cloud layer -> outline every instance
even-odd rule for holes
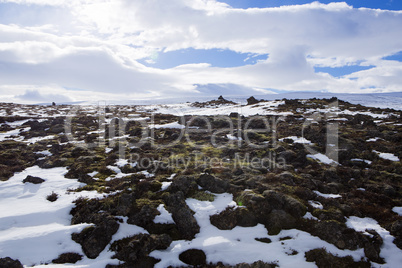
[[[220,94],[220,90],[226,94],[260,94],[265,89],[297,91],[368,92],[381,92],[402,91],[402,62],[382,59],[402,50],[402,11],[388,11],[362,8],[356,9],[344,3],[321,4],[317,2],[309,4],[268,8],[236,9],[214,0],[124,0],[106,1],[18,0],[10,1],[0,0],[0,13],[14,10],[14,14],[0,18],[0,94],[11,100],[27,101],[30,96],[63,96],[67,100],[147,98],[193,95]],[[186,48],[231,50],[240,53],[269,54],[268,58],[251,65],[224,68],[214,67],[207,63],[187,64],[164,70],[140,64],[139,60],[157,60],[157,54]],[[316,73],[313,67],[341,67],[348,65],[373,66],[373,68],[340,77],[334,77],[327,73]],[[33,9],[41,17],[36,20],[25,15]]]

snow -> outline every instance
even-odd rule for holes
[[[319,196],[326,198],[341,198],[342,196],[338,194],[325,194],[315,190],[316,191],[312,191],[315,193]]]
[[[383,153],[373,150],[373,152],[376,152],[379,156],[380,158],[384,158],[383,159],[397,162],[400,161],[398,157],[391,153]]]
[[[24,120],[20,120],[12,122],[4,122],[8,125],[12,127],[15,127],[20,126],[25,123],[29,121],[31,121],[31,119],[28,119]]]
[[[374,142],[381,139],[382,138],[376,137],[375,138],[371,138],[366,140],[366,142]]]
[[[116,164],[119,168],[123,167],[128,164],[128,160],[126,159],[119,159],[116,163]]]
[[[312,144],[312,142],[304,138],[305,137],[289,136],[291,137],[288,137],[284,138],[278,140],[282,142],[285,140],[283,139],[289,139],[293,140],[294,143],[308,144]]]
[[[38,137],[34,137],[24,141],[25,142],[31,143],[35,143],[41,141],[50,139],[54,139],[55,137],[55,135],[48,135],[50,136]]]
[[[165,128],[180,129],[184,129],[185,127],[184,125],[180,124],[177,122],[171,122],[173,123],[162,124],[158,124],[150,125],[150,128],[160,129],[161,128]]]
[[[118,174],[122,173],[119,167],[114,166],[110,165],[108,165],[107,168],[111,170],[117,174]]]
[[[167,182],[162,182],[162,186],[161,189],[163,191],[167,189],[172,183],[171,181]]]
[[[13,129],[15,130],[11,130],[6,132],[0,133],[0,142],[3,141],[7,139],[12,139],[11,135],[12,136],[19,136],[19,134],[21,130],[22,129]]]
[[[310,205],[315,208],[319,209],[323,209],[323,205],[321,203],[317,201],[310,200],[308,201],[309,205]]]
[[[328,164],[337,164],[339,163],[331,159],[327,156],[323,154],[319,153],[313,155],[309,154],[308,153],[307,157],[317,160],[318,160],[323,163]]]
[[[98,171],[92,171],[94,172],[88,173],[89,176],[93,177],[98,174]]]
[[[139,226],[130,224],[127,223],[128,217],[125,217],[119,216],[115,218],[118,218],[124,221],[123,222],[122,224],[121,222],[118,231],[113,235],[112,239],[111,244],[115,241],[117,241],[123,239],[127,237],[133,236],[137,234],[144,233],[148,234],[148,231],[147,231],[143,228]]]
[[[168,178],[166,179],[171,180],[176,176],[176,173],[171,174]]]
[[[399,267],[402,262],[402,257],[401,250],[393,243],[394,237],[390,235],[388,231],[379,225],[377,221],[371,218],[365,217],[367,218],[361,218],[354,216],[348,218],[346,223],[347,227],[351,228],[357,231],[366,233],[366,229],[373,229],[381,236],[383,240],[383,244],[381,248],[380,257],[384,258],[386,262],[386,265],[382,265],[372,262],[372,267]]]
[[[111,152],[112,150],[113,152],[113,148],[105,148],[105,152],[106,154]]]
[[[230,140],[241,140],[239,141],[244,140],[240,137],[237,137],[230,134],[227,134],[226,137]]]
[[[361,159],[355,158],[353,159],[351,159],[351,161],[362,162],[364,162],[370,165],[371,163],[372,165],[372,161],[368,160]]]
[[[137,172],[137,174],[143,174],[146,178],[150,178],[156,176],[154,174],[147,172],[149,171],[144,170],[144,171]]]
[[[161,214],[156,216],[154,220],[154,223],[169,224],[173,224],[175,223],[172,217],[172,214],[168,212],[165,208],[163,204],[160,204],[157,209]]]
[[[317,218],[310,213],[311,212],[306,212],[306,213],[303,217],[303,218],[308,219],[314,220],[318,220],[318,218]]]
[[[290,112],[276,112],[275,110],[280,104],[284,104],[284,101],[266,101],[268,102],[263,102],[253,105],[229,104],[221,104],[219,105],[202,107],[202,108],[193,106],[189,103],[170,104],[162,105],[149,105],[141,107],[143,111],[166,114],[170,114],[178,116],[189,115],[209,116],[218,115],[228,115],[232,112],[237,112],[241,115],[247,116],[260,115],[282,115],[284,116],[293,114]]]
[[[162,260],[154,267],[182,266],[186,265],[179,260],[179,254],[189,249],[200,249],[204,251],[207,257],[207,263],[211,262],[214,263],[221,262],[226,265],[233,265],[244,262],[248,263],[252,263],[259,260],[266,262],[275,262],[281,267],[316,267],[315,263],[306,262],[303,253],[312,249],[325,247],[327,251],[340,256],[350,255],[357,261],[364,256],[363,248],[355,251],[345,250],[340,250],[333,245],[307,233],[299,230],[282,230],[278,235],[272,236],[268,235],[267,229],[261,224],[251,227],[236,227],[231,230],[220,230],[211,224],[209,219],[211,215],[221,212],[227,207],[236,205],[231,194],[226,193],[222,194],[217,194],[213,202],[190,199],[186,201],[189,207],[196,212],[194,215],[200,227],[200,231],[193,240],[189,241],[183,240],[173,241],[171,245],[165,250],[155,250],[148,255]],[[269,238],[273,241],[268,244],[254,240],[256,238]],[[290,236],[291,240],[280,241],[280,237]],[[299,253],[295,255],[289,255],[294,249]]]
[[[61,253],[72,252],[76,252],[82,254],[81,246],[70,239],[73,232],[79,232],[90,224],[70,225],[71,217],[69,213],[73,206],[72,202],[81,196],[92,198],[101,196],[94,192],[83,191],[79,193],[66,193],[66,189],[76,188],[84,185],[73,179],[67,179],[63,177],[67,172],[66,168],[60,167],[48,169],[42,169],[37,166],[33,166],[21,172],[17,173],[8,180],[0,183],[0,255],[18,259],[25,265],[30,266],[48,262],[58,257]],[[22,183],[27,175],[38,176],[46,180],[41,184]],[[59,196],[55,202],[50,202],[45,198],[53,192],[57,193]]]
[[[385,113],[379,114],[370,112],[356,111],[352,111],[345,109],[347,110],[340,111],[342,112],[337,112],[337,114],[354,115],[361,114],[370,116],[374,118],[385,118],[389,117],[389,114],[383,114]]]
[[[402,207],[395,207],[391,210],[396,213],[400,216],[402,216]]]
[[[34,152],[37,154],[41,154],[47,156],[52,156],[52,154],[49,150],[46,150],[42,151]]]

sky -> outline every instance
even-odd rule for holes
[[[254,95],[298,91],[348,93],[402,92],[402,0],[347,0],[343,2],[294,0],[89,0],[0,0],[0,101],[25,103],[155,99],[178,97]]]

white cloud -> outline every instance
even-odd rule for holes
[[[61,95],[53,94],[48,94],[44,95],[42,94],[37,90],[27,90],[23,95],[19,95],[15,97],[18,98],[24,101],[29,100],[27,101],[42,102],[70,102],[71,100],[69,97]]]
[[[50,6],[63,11],[63,19],[58,20],[48,12],[42,16],[48,16],[44,25],[27,25],[23,23],[10,25],[0,24],[0,85],[7,86],[19,85],[71,87],[84,89],[88,92],[99,92],[99,96],[137,96],[167,96],[189,94],[200,94],[196,85],[233,85],[233,91],[248,94],[250,88],[271,88],[287,90],[326,90],[340,92],[401,91],[401,63],[381,60],[381,58],[402,50],[402,11],[386,11],[361,8],[355,9],[345,3],[322,4],[315,2],[310,4],[258,9],[236,9],[213,0],[173,0],[169,1],[147,0],[100,0],[96,1],[84,0],[77,1],[47,0],[0,0],[0,4],[13,1],[21,6],[32,4],[42,7]],[[188,64],[165,70],[143,66],[136,60],[158,61],[158,53],[185,48],[208,49],[216,48],[245,53],[269,54],[269,58],[252,65],[228,68],[213,67],[208,64]],[[353,64],[374,65],[372,69],[337,78],[324,74],[314,72],[314,66],[340,67]],[[77,97],[86,98],[85,94],[75,93]]]

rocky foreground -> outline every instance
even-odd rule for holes
[[[0,193],[4,193],[0,209],[9,211],[8,217],[0,215],[1,233],[10,237],[0,240],[0,267],[44,266],[50,264],[60,267],[71,262],[81,267],[188,267],[315,267],[397,267],[402,261],[402,111],[366,107],[332,99],[260,101],[250,97],[246,106],[220,98],[211,102],[173,105],[95,107],[59,105],[48,106],[0,104]],[[42,190],[44,195],[39,203],[25,203],[33,210],[46,207],[41,213],[57,210],[59,216],[68,220],[64,227],[70,244],[38,259],[10,250],[26,243],[23,236],[11,237],[15,228],[27,228],[30,223],[22,223],[21,215],[39,218],[44,214],[31,215],[29,211],[17,212],[23,205],[12,207],[18,194],[20,204]],[[19,187],[21,191],[11,195],[5,193]],[[57,177],[58,187],[49,185]]]

